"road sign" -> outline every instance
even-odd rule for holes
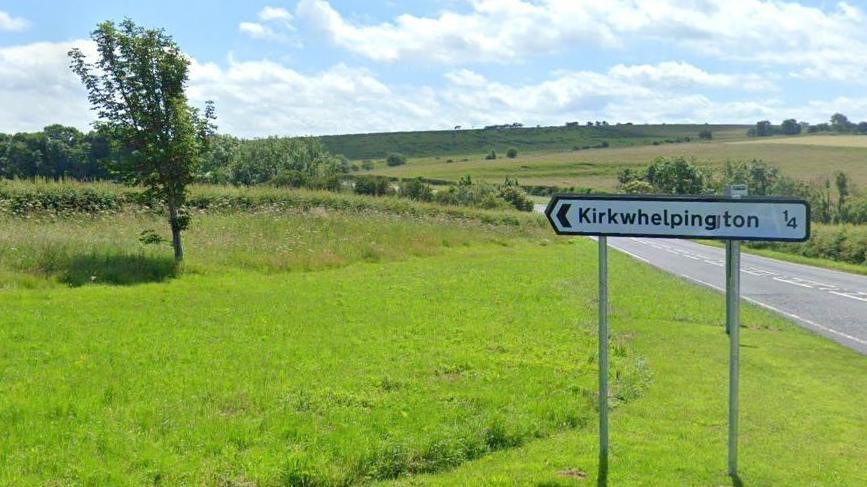
[[[738,479],[737,468],[739,346],[740,240],[793,241],[806,241],[810,234],[810,208],[806,201],[787,198],[749,198],[746,185],[732,185],[727,188],[727,197],[621,196],[554,195],[545,212],[556,233],[562,235],[594,235],[599,237],[599,411],[599,479],[602,486],[608,482],[608,341],[607,236],[624,236],[726,239],[726,331],[729,335],[729,393],[728,472],[733,479]]]
[[[810,227],[809,205],[805,201],[787,198],[733,198],[711,197],[557,195],[552,198],[545,213],[557,234],[567,235],[629,236],[679,238],[698,238],[732,240],[803,241],[809,239]]]

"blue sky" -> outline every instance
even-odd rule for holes
[[[193,102],[216,101],[221,130],[243,136],[294,135],[470,127],[517,121],[530,125],[560,124],[572,120],[608,120],[614,122],[751,122],[766,118],[776,121],[791,117],[820,123],[839,110],[857,120],[867,119],[867,6],[863,2],[715,0],[472,0],[378,1],[308,0],[247,2],[179,1],[92,1],[70,2],[2,0],[0,12],[0,132],[35,130],[54,122],[87,128],[92,119],[83,90],[68,70],[64,53],[73,45],[88,50],[88,34],[100,20],[128,17],[143,25],[164,27],[191,58],[190,94]]]

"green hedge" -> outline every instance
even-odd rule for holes
[[[186,209],[193,211],[223,212],[268,210],[306,210],[321,208],[357,212],[373,211],[412,216],[462,219],[497,225],[543,224],[541,217],[511,210],[495,211],[419,202],[393,197],[378,197],[321,191],[267,187],[237,187],[210,185],[196,185],[191,187]],[[0,184],[0,213],[20,217],[39,214],[59,215],[86,214],[93,215],[108,214],[125,210],[160,211],[159,205],[145,197],[142,190],[108,183],[42,182],[10,181]]]
[[[801,243],[759,242],[750,242],[746,245],[755,248],[764,248],[808,257],[821,258],[861,265],[867,265],[867,225],[827,225],[812,223],[811,237],[808,241]]]

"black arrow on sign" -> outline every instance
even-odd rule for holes
[[[572,228],[566,216],[567,212],[571,208],[571,204],[562,204],[556,215],[556,216],[562,227],[567,228]]]

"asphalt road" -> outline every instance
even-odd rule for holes
[[[867,276],[858,275],[797,264],[748,254],[741,252],[741,294],[743,299],[778,313],[815,332],[863,354],[867,354]],[[725,287],[725,251],[721,248],[712,247],[687,240],[673,239],[609,237],[608,246],[670,273],[723,292]]]

